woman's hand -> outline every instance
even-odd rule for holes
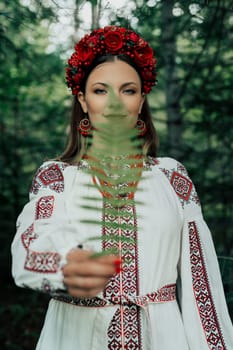
[[[108,281],[114,274],[119,272],[121,268],[120,266],[121,262],[119,257],[111,255],[100,256],[98,257],[93,257],[93,252],[85,250],[75,249],[69,252],[67,256],[67,263],[62,269],[64,277],[64,283],[66,286],[70,295],[74,297],[94,297],[100,292],[104,289]]]

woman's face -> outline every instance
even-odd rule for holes
[[[135,126],[144,101],[144,96],[141,91],[141,81],[139,76],[135,69],[128,64],[117,59],[116,61],[103,63],[95,67],[90,74],[87,80],[85,94],[81,92],[78,95],[78,99],[82,107],[83,111],[89,115],[89,119],[94,127],[98,123],[102,123],[108,118],[113,117],[115,112],[116,115],[120,113],[128,119],[130,126]],[[124,109],[119,108],[119,101]],[[114,95],[114,99],[110,97]]]

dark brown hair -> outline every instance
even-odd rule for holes
[[[87,142],[87,138],[80,135],[78,130],[78,126],[80,122],[83,118],[87,117],[83,111],[81,106],[76,96],[75,95],[73,103],[70,124],[68,143],[66,148],[63,154],[59,158],[59,160],[70,163],[76,163],[83,155],[88,147]],[[156,157],[157,153],[158,139],[156,131],[152,121],[152,118],[150,108],[146,97],[142,107],[141,113],[139,117],[145,122],[147,128],[147,132],[143,137],[144,141],[143,146],[144,154],[148,156]],[[107,55],[98,57],[88,69],[83,80],[82,90],[85,94],[85,87],[87,79],[92,70],[98,65],[102,63],[108,62],[112,62],[117,59],[125,62],[131,66],[136,70],[140,77],[142,82],[142,78],[139,70],[127,55]]]

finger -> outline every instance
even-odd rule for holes
[[[73,288],[69,288],[68,290],[69,294],[73,297],[80,298],[92,298],[97,296],[103,289],[101,288],[100,290],[99,288],[90,290],[89,291],[81,289]]]
[[[63,274],[65,277],[72,276],[85,276],[108,277],[108,278],[112,276],[116,271],[116,267],[113,262],[113,264],[105,264],[96,262],[96,261],[89,260],[87,261],[78,263],[76,262],[71,262],[66,264],[62,269]]]
[[[98,262],[106,264],[110,264],[114,263],[115,259],[120,259],[120,257],[116,255],[111,254],[96,256],[94,255],[96,254],[89,250],[82,250],[78,248],[74,248],[66,255],[67,262],[71,261],[75,261],[80,262],[90,258],[94,260],[98,260]]]
[[[83,277],[77,276],[79,277],[74,276],[76,277],[65,277],[63,281],[65,285],[69,288],[76,288],[81,289],[87,291],[95,289],[104,289],[104,288],[107,283],[109,279],[108,278],[92,277]]]
[[[112,266],[113,264],[115,268],[115,273],[120,273],[122,270],[122,259],[118,256],[108,256],[110,257],[106,257],[108,259],[104,259],[106,258],[104,257],[101,258],[103,259],[98,259],[98,261],[99,263],[108,264]]]
[[[89,258],[93,253],[93,252],[86,250],[82,250],[77,248],[73,248],[75,249],[70,250],[66,257],[67,262],[72,261],[77,261],[75,262],[83,261]]]
[[[121,263],[121,259],[120,256],[114,255],[102,255],[104,256],[99,256],[94,258],[91,256],[92,259],[94,259],[100,263],[107,264],[114,264],[118,263],[115,261],[119,261],[119,263]]]

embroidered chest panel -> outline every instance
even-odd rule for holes
[[[137,296],[139,292],[138,255],[137,244],[137,223],[135,205],[128,205],[124,207],[124,216],[110,215],[108,213],[108,209],[111,209],[111,205],[104,199],[103,212],[103,238],[107,238],[103,242],[103,250],[110,249],[114,249],[119,250],[120,256],[122,259],[122,271],[111,279],[105,289],[104,294],[104,298],[111,298],[124,295]],[[108,349],[112,350],[119,349],[128,349],[137,350],[141,349],[141,336],[140,311],[136,304],[131,305],[120,305],[120,307],[115,313],[108,329]],[[126,240],[120,240],[124,237]]]

